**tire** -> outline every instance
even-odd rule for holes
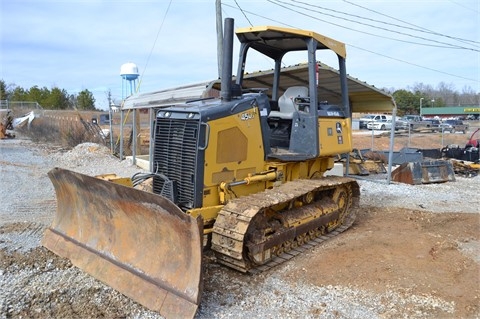
[[[382,125],[380,129],[381,130],[385,130],[385,125]]]

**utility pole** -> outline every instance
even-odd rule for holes
[[[113,126],[112,128],[113,122],[113,116],[112,107],[113,103],[111,95],[111,90],[109,89],[107,93],[108,98],[109,116],[109,127],[110,133],[109,131],[110,144],[110,148],[111,154],[114,154],[113,135]]]
[[[217,42],[217,57],[218,73],[218,77],[221,78],[222,71],[223,55],[222,49],[223,47],[223,30],[221,6],[221,0],[216,0],[216,20]]]

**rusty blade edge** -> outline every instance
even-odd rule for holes
[[[75,245],[80,247],[89,252],[98,256],[103,259],[120,268],[131,273],[136,276],[143,279],[160,288],[165,290],[193,303],[196,301],[192,299],[186,295],[171,289],[164,283],[160,281],[154,279],[146,275],[145,273],[137,271],[134,267],[128,267],[128,266],[109,257],[108,255],[102,254],[97,251],[70,237],[66,236],[60,232],[52,228],[47,228],[52,232]]]
[[[180,316],[186,318],[193,318],[200,302],[201,288],[198,296],[198,300],[193,300],[180,292],[172,289],[166,284],[156,281],[142,273],[135,270],[106,256],[51,228],[47,228],[41,244],[59,256],[69,259],[73,264],[87,273],[123,294],[150,309],[159,313],[167,318],[175,318]],[[102,268],[107,269],[112,276],[103,276],[99,273],[89,271],[88,265],[81,261],[87,259],[84,255],[94,256],[96,262],[102,264]],[[128,282],[135,281],[135,284],[126,284],[117,278],[129,278]],[[137,292],[142,290],[142,294]]]

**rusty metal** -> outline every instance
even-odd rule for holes
[[[160,196],[67,170],[56,168],[48,173],[55,188],[57,199],[57,213],[51,226],[46,230],[42,244],[57,255],[70,259],[73,264],[115,289],[150,309],[158,312],[166,318],[194,318],[201,297],[202,287],[202,221],[185,214],[174,204]]]
[[[403,163],[392,172],[391,175],[393,181],[414,185],[444,182],[455,181],[455,175],[451,161],[447,160],[426,160],[428,161],[416,162],[411,162]]]
[[[363,153],[357,149],[353,149],[350,153],[349,164],[349,168],[348,175],[358,175],[363,176],[371,174],[382,174],[387,172],[384,164],[387,162],[386,156],[383,153],[370,151]],[[343,163],[347,158],[342,158]]]
[[[359,185],[352,179],[343,177],[329,176],[321,179],[297,180],[286,183],[272,189],[268,189],[263,192],[242,197],[231,200],[220,212],[215,223],[212,236],[212,248],[215,252],[218,262],[242,272],[255,273],[269,269],[291,258],[293,252],[283,253],[288,243],[292,243],[293,251],[299,251],[303,244],[310,248],[312,243],[318,243],[343,231],[351,225],[355,218],[354,210],[358,207],[359,195]],[[312,192],[317,194],[314,202],[296,207],[291,205]],[[308,234],[309,240],[304,240],[304,236]],[[275,220],[282,221],[280,226]]]
[[[478,175],[480,171],[480,164],[470,163],[466,163],[462,161],[460,161],[452,160],[453,168],[455,172],[455,174],[459,175],[463,177],[469,178],[473,177],[478,176]]]

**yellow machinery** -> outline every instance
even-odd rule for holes
[[[232,82],[233,19],[226,19],[221,90],[220,98],[207,98],[156,110],[155,122],[152,126],[153,159],[153,194],[108,181],[57,168],[49,173],[57,194],[58,208],[53,224],[46,231],[43,244],[58,255],[68,258],[77,266],[147,307],[167,317],[194,317],[201,298],[203,242],[206,235],[218,262],[243,272],[253,273],[267,269],[289,258],[306,248],[305,243],[317,243],[342,231],[353,223],[359,198],[359,186],[354,180],[343,177],[323,177],[324,172],[333,167],[335,156],[352,151],[351,118],[348,96],[344,44],[313,32],[275,27],[253,27],[236,30],[241,45],[237,78]],[[253,49],[274,61],[273,87],[242,90],[247,53]],[[334,52],[339,62],[338,90],[333,92],[334,100],[324,101],[318,85],[318,71],[316,54],[318,50]],[[308,78],[296,78],[297,85],[286,87],[289,80],[280,72],[283,55],[293,51],[306,51],[309,68]]]

